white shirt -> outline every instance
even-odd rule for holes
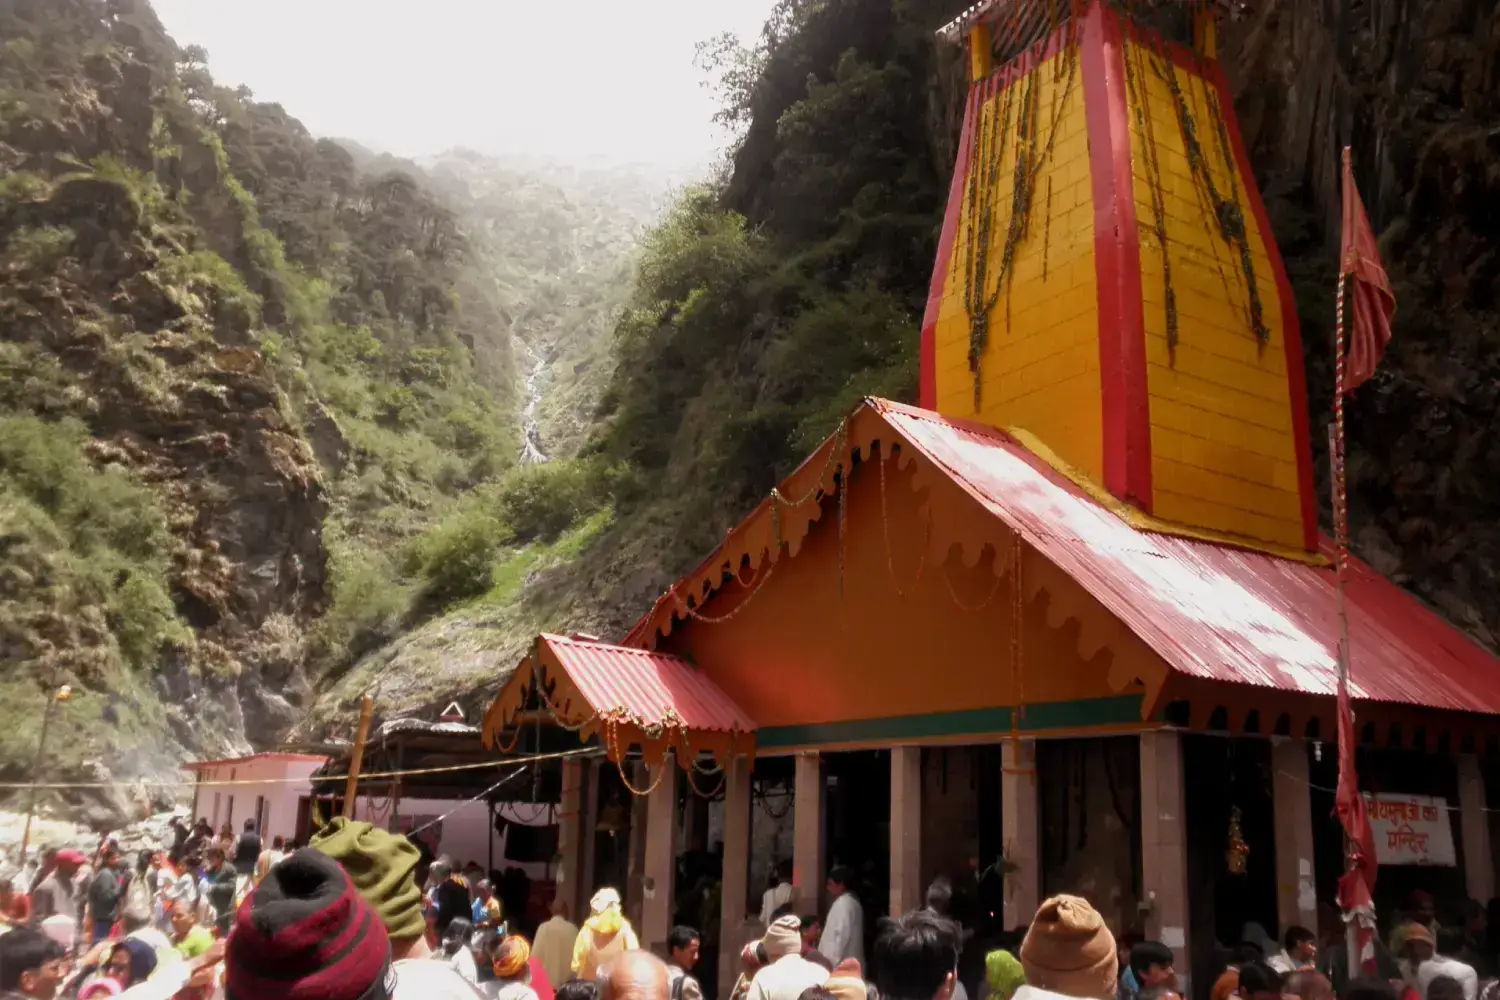
[[[1283,976],[1299,969],[1314,969],[1314,964],[1310,962],[1299,963],[1291,957],[1284,948],[1277,954],[1267,959],[1267,964],[1274,970]]]
[[[835,967],[847,958],[855,958],[864,966],[862,908],[857,897],[851,892],[846,891],[835,900],[830,908],[819,946],[821,953],[828,958]]]
[[[468,982],[444,959],[433,958],[429,959],[403,959],[393,963],[396,980],[394,1000],[479,1000],[484,996],[475,985]]]
[[[1478,993],[1478,977],[1474,968],[1455,959],[1437,956],[1422,963],[1417,970],[1418,989],[1422,996],[1426,997],[1430,983],[1440,976],[1448,976],[1458,981],[1462,988],[1465,1000],[1476,1000]]]
[[[472,953],[469,947],[461,944],[457,952],[447,958],[449,963],[468,983],[478,984],[477,973],[477,967]]]
[[[806,988],[825,985],[831,974],[829,970],[794,953],[781,958],[757,971],[752,980],[746,1000],[797,1000]]]
[[[787,881],[781,881],[778,885],[764,891],[760,919],[761,923],[768,928],[773,921],[773,914],[792,900],[793,888]]]
[[[1066,995],[1023,984],[1014,993],[1012,1000],[1069,1000]]]

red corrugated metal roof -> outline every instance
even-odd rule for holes
[[[650,725],[659,724],[670,709],[688,730],[749,733],[755,732],[757,724],[708,678],[682,658],[669,654],[547,634],[538,637],[561,665],[583,698],[601,715],[622,710],[635,721]]]
[[[263,752],[240,757],[188,762],[183,764],[183,769],[191,771],[225,765],[237,765],[260,761],[302,762],[324,764],[329,760],[328,756],[285,752]]]
[[[1197,678],[1269,687],[1317,695],[1336,693],[1337,607],[1333,570],[1216,544],[1135,530],[1001,431],[951,421],[927,411],[871,399],[885,420],[906,440],[1070,576],[1144,640],[1175,670]],[[1500,714],[1500,660],[1358,559],[1352,559],[1346,593],[1352,645],[1350,674],[1354,697],[1460,711]]]

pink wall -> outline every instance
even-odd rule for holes
[[[264,798],[264,812],[260,831],[267,844],[276,834],[291,839],[295,834],[299,799],[311,795],[310,776],[326,761],[324,757],[283,754],[264,754],[240,759],[219,761],[193,766],[201,783],[196,790],[196,818],[208,818],[216,831],[228,820],[237,834],[243,827],[244,821],[255,814],[259,800]],[[213,786],[212,782],[234,782],[226,785]]]

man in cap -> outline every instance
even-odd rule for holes
[[[1118,954],[1114,938],[1098,912],[1083,898],[1060,894],[1044,902],[1033,920],[1021,945],[1019,957],[1026,975],[1026,984],[1016,991],[1015,1000],[1043,1000],[1047,994],[1091,1000],[1113,1000],[1117,992]]]
[[[39,923],[53,916],[75,917],[77,910],[78,886],[75,879],[78,872],[87,862],[87,858],[79,851],[71,849],[57,851],[54,859],[53,868],[36,886],[32,893],[33,899],[32,922]]]
[[[756,971],[749,987],[748,1000],[798,1000],[804,990],[825,985],[830,976],[830,969],[802,957],[801,921],[798,917],[789,915],[777,919],[766,932],[761,941],[761,948],[766,958],[766,964]]]
[[[226,994],[239,1000],[316,997],[320,1000],[389,1000],[395,995],[396,983],[390,939],[385,927],[337,862],[315,850],[303,850],[287,858],[254,889],[237,912],[226,960]]]
[[[396,981],[396,1000],[447,1000],[451,998],[473,999],[482,995],[447,962],[435,959],[426,939],[426,921],[422,912],[422,896],[413,876],[422,855],[405,836],[377,829],[368,824],[337,817],[312,838],[310,847],[339,862],[360,895],[383,924],[390,940]]]

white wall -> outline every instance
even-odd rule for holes
[[[322,758],[267,756],[220,762],[200,769],[201,782],[197,794],[197,818],[208,818],[216,831],[228,820],[237,834],[242,830],[245,819],[254,815],[258,797],[265,797],[265,818],[260,832],[267,843],[277,834],[291,839],[295,834],[299,798],[311,795],[310,775],[323,764]],[[236,782],[215,787],[212,782]]]

